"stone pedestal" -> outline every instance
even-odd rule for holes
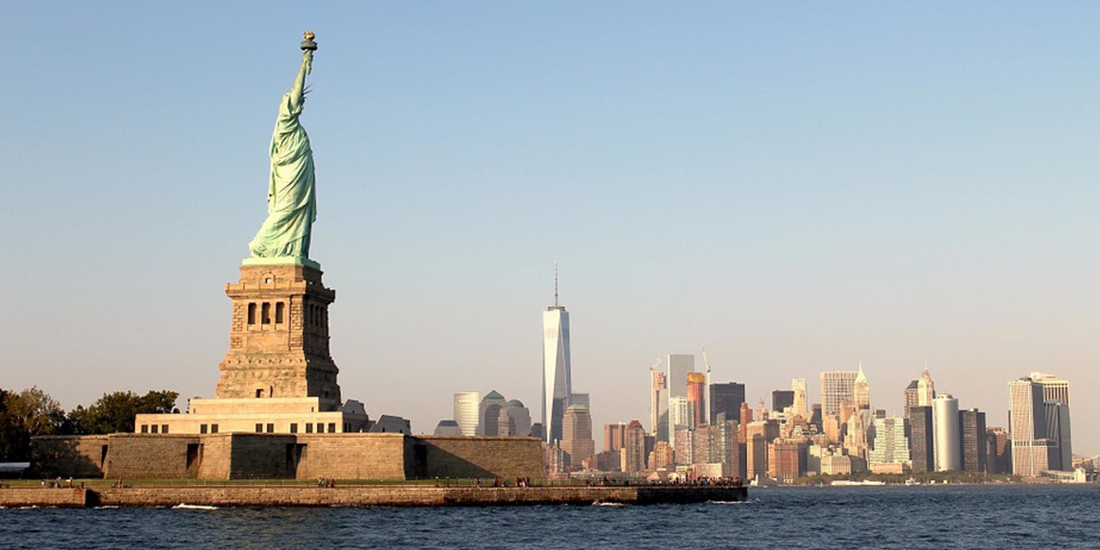
[[[220,376],[215,395],[220,399],[253,399],[315,397],[320,399],[320,408],[329,411],[339,410],[342,396],[337,381],[338,370],[329,353],[328,307],[335,299],[335,291],[324,286],[321,271],[315,265],[281,264],[266,265],[248,262],[240,268],[240,282],[227,284],[226,293],[233,301],[229,351],[219,366]]]

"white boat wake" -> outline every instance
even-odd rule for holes
[[[181,509],[204,510],[217,510],[218,508],[214,506],[200,505],[194,505],[183,503],[181,503],[171,508],[176,509]]]

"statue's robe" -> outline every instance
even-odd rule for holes
[[[270,147],[271,165],[268,198],[268,216],[250,244],[250,249],[253,257],[283,257],[308,258],[312,222],[316,220],[315,178],[313,157],[308,136],[298,120],[304,105],[304,94],[288,93],[283,96]]]

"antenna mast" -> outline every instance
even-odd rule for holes
[[[559,273],[558,262],[556,261],[554,265],[555,272],[554,277],[554,306],[555,308],[559,307]]]

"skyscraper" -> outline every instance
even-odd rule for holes
[[[989,465],[987,471],[996,474],[1006,474],[1012,472],[1011,459],[1010,436],[1006,429],[996,427],[991,428],[987,428],[987,461]]]
[[[1051,470],[1062,470],[1061,443],[1059,439],[1062,430],[1061,423],[1063,416],[1062,411],[1063,407],[1059,402],[1053,401],[1044,401],[1044,419],[1046,423],[1046,432],[1048,435],[1048,439],[1055,450],[1051,452],[1048,467]]]
[[[657,391],[657,404],[658,408],[657,421],[654,434],[656,441],[669,441],[669,436],[670,432],[669,425],[669,391],[666,387]]]
[[[791,389],[794,393],[793,406],[793,414],[801,417],[806,420],[810,419],[807,397],[807,388],[806,379],[802,378],[795,378],[791,380]]]
[[[574,404],[581,405],[587,407],[591,410],[591,401],[589,393],[570,393],[567,403],[567,407]]]
[[[1069,384],[1068,380],[1059,379],[1056,375],[1039,372],[1033,372],[1029,375],[1031,379],[1042,384],[1044,401],[1055,401],[1063,404],[1068,407],[1070,405]]]
[[[1024,476],[1038,476],[1042,471],[1050,469],[1052,464],[1057,462],[1060,467],[1060,457],[1054,456],[1058,451],[1056,444],[1047,437],[1047,425],[1045,416],[1044,394],[1042,384],[1030,378],[1023,378],[1009,382],[1011,447],[1013,474]]]
[[[694,371],[695,365],[695,359],[694,355],[686,354],[670,354],[667,358],[666,362],[668,375],[666,380],[670,398],[679,397],[687,398],[687,377],[688,373]]]
[[[530,412],[521,401],[512,399],[508,401],[501,409],[498,419],[498,431],[496,435],[502,436],[525,437],[532,436],[532,428]],[[495,435],[490,433],[486,433],[486,435]]]
[[[873,473],[903,473],[905,464],[910,463],[909,444],[905,428],[905,419],[896,417],[891,418],[879,417],[874,419],[874,447],[869,453],[868,462]]]
[[[588,408],[583,405],[574,404],[568,406],[563,416],[561,448],[570,456],[570,464],[575,468],[579,468],[582,461],[594,455],[596,450],[592,436],[592,420]]]
[[[935,395],[935,388],[934,383],[927,368],[925,368],[922,373],[917,385],[918,406],[932,406]]]
[[[626,473],[637,473],[645,470],[646,455],[645,448],[646,433],[641,423],[637,420],[633,420],[625,427],[624,436],[624,444],[620,451],[622,459],[621,462],[621,470]]]
[[[871,404],[871,400],[869,383],[866,377],[861,363],[860,362],[858,373],[853,385],[853,400],[856,406],[856,413],[862,413],[865,411],[870,411]],[[865,422],[870,418],[864,418]]]
[[[816,426],[819,432],[823,432],[823,422],[822,405],[819,403],[814,403],[811,408],[811,412],[809,420],[810,423]]]
[[[853,406],[853,414],[850,414],[845,425],[845,431],[843,447],[849,455],[855,456],[867,460],[869,423],[865,421],[865,416],[869,418],[869,415],[859,414],[855,412]]]
[[[907,420],[909,417],[911,408],[919,405],[918,380],[912,380],[903,392],[903,417]]]
[[[795,397],[795,392],[792,390],[773,390],[772,395],[772,410],[778,412],[782,413],[785,409],[789,407],[793,408]]]
[[[933,421],[932,406],[917,406],[910,409],[910,454],[913,473],[927,473],[935,470]]]
[[[768,445],[779,436],[779,423],[773,420],[749,422],[746,426],[746,456],[747,460],[746,473],[749,478],[762,477],[767,475],[768,469]]]
[[[667,441],[659,441],[655,443],[654,448],[649,457],[649,469],[654,470],[667,468],[675,464],[675,451]]]
[[[740,432],[743,434],[748,423],[753,422],[753,413],[748,403],[742,402],[741,404],[738,419],[739,417]],[[744,437],[740,437],[741,442],[744,443],[745,441]]]
[[[696,463],[695,451],[697,447],[694,440],[695,432],[696,431],[683,424],[677,424],[672,431],[676,464],[687,465]],[[676,399],[684,399],[682,398],[673,398]]]
[[[745,388],[744,384],[731,382],[729,383],[714,383],[710,385],[710,395],[711,409],[709,423],[715,425],[719,414],[725,413],[728,420],[740,420],[740,407],[745,401]]]
[[[986,452],[987,448],[986,435],[986,414],[975,408],[959,412],[959,418],[961,433],[962,470],[968,472],[987,472]]]
[[[682,417],[673,418],[674,413],[681,412],[672,410],[675,405],[673,401],[678,398],[682,398],[686,407],[687,397],[687,373],[694,371],[694,355],[686,354],[669,354],[666,359],[667,372],[666,377],[665,403],[669,410],[667,414],[668,422],[658,427],[657,437],[659,441],[663,435],[670,445],[675,450],[675,427],[677,423],[688,425],[687,411]]]
[[[667,377],[665,372],[654,369],[651,369],[650,424],[650,428],[654,435],[658,435],[659,440],[667,439],[667,432],[663,438],[658,433],[658,426],[660,423],[660,416],[662,412],[667,412],[667,396],[663,405],[661,399],[661,390],[667,390]]]
[[[769,470],[775,478],[785,483],[791,483],[806,472],[806,444],[799,440],[790,440],[776,439],[769,447],[769,455],[768,460]]]
[[[676,442],[677,431],[676,430],[677,426],[683,426],[690,429],[690,415],[687,397],[683,396],[671,396],[668,401],[669,406],[668,417],[668,434],[670,446],[679,453],[680,448]],[[680,457],[677,457],[678,462]]]
[[[689,410],[689,426],[693,429],[708,422],[706,415],[705,395],[706,391],[706,374],[701,372],[689,372],[687,375],[687,395]]]
[[[542,422],[547,442],[563,439],[562,427],[563,416],[572,392],[570,351],[569,316],[564,306],[558,305],[557,272],[555,268],[555,303],[543,313],[544,338],[543,343],[543,383]]]
[[[618,452],[625,444],[627,424],[621,423],[615,423],[604,425],[604,451]]]
[[[479,407],[479,422],[478,435],[496,436],[499,432],[499,418],[501,410],[507,402],[505,398],[499,393],[492,389],[481,401]]]
[[[823,415],[830,415],[839,414],[842,402],[846,400],[855,402],[854,385],[858,373],[854,371],[833,371],[821,373],[821,384]]]
[[[463,436],[476,436],[479,432],[480,392],[460,392],[454,394],[454,401],[453,405],[454,419],[458,426]]]
[[[717,457],[717,461],[723,464],[723,476],[740,476],[740,456],[737,432],[738,422],[723,413],[719,413],[718,417],[711,424],[716,431],[716,438],[714,447],[711,452],[712,459]]]
[[[935,451],[936,471],[958,471],[962,469],[961,437],[960,433],[958,401],[949,394],[940,394],[933,401],[933,426]]]
[[[1047,418],[1048,438],[1054,441],[1059,449],[1060,464],[1057,469],[1065,471],[1072,471],[1072,456],[1069,382],[1058,378],[1054,375],[1038,372],[1033,372],[1030,377],[1042,385],[1044,402],[1053,402],[1058,404],[1057,413],[1057,419]],[[1058,428],[1055,430],[1049,428],[1054,426]],[[1055,465],[1051,465],[1051,469],[1055,469]]]

